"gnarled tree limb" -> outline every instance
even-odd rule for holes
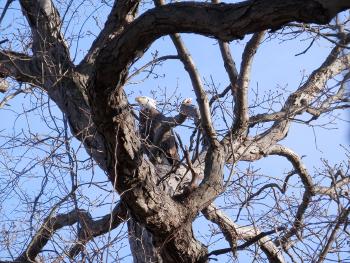
[[[37,255],[41,252],[43,248],[55,233],[55,232],[64,227],[72,225],[80,221],[82,228],[79,232],[79,241],[82,242],[71,249],[70,254],[73,257],[77,255],[81,250],[83,245],[92,238],[107,232],[111,229],[115,228],[126,219],[126,211],[122,204],[118,204],[113,210],[111,214],[105,215],[102,219],[94,221],[89,213],[83,210],[74,210],[66,214],[60,214],[55,216],[51,216],[45,219],[42,225],[32,239],[26,249],[14,262],[34,262]]]
[[[241,239],[245,240],[249,240],[255,237],[261,233],[257,228],[248,226],[242,227],[236,224],[219,209],[213,204],[211,204],[206,208],[202,212],[206,218],[219,226],[223,233],[226,239],[229,243],[234,252],[235,246],[235,240],[239,240]],[[266,255],[270,262],[279,263],[284,263],[285,261],[280,250],[276,247],[269,237],[265,236],[260,239],[257,242],[259,246]]]
[[[313,196],[315,195],[315,191],[313,182],[306,168],[302,162],[299,156],[290,149],[286,147],[279,145],[274,145],[266,152],[270,155],[277,155],[285,157],[289,160],[300,177],[305,189],[302,199],[302,202],[299,204],[292,227],[286,234],[277,241],[284,247],[288,247],[289,238],[298,233],[298,231],[302,228],[303,224],[303,220],[305,212],[309,205]]]
[[[0,53],[0,78],[5,78],[10,77],[20,82],[29,83],[34,85],[41,86],[42,82],[41,75],[41,66],[39,61],[36,58],[17,52],[1,50]]]

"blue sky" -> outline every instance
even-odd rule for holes
[[[286,41],[276,38],[272,40],[265,40],[258,51],[253,65],[251,85],[252,90],[258,87],[261,94],[266,93],[270,90],[274,92],[281,92],[282,88],[293,92],[298,87],[304,75],[308,75],[321,64],[330,49],[330,43],[323,41],[316,42],[305,55],[295,56],[306,48],[311,40],[301,37]],[[322,165],[320,158],[326,158],[334,164],[345,159],[345,152],[341,146],[349,143],[349,135],[348,126],[349,114],[342,112],[336,112],[343,121],[336,121],[336,125],[330,125],[325,128],[316,125],[326,123],[328,119],[321,119],[315,122],[315,127],[308,127],[297,123],[293,124],[287,137],[282,143],[304,156],[303,160],[311,173],[318,167]],[[159,91],[166,89],[168,95],[173,94],[182,98],[189,97],[195,98],[190,81],[181,63],[176,60],[167,61],[156,67],[157,77],[151,75],[148,79],[143,80],[144,75],[136,76],[131,82],[143,81],[135,84],[131,83],[124,89],[130,94],[130,103],[134,103],[134,97],[140,94],[149,96],[153,96],[152,90],[156,90],[160,101]],[[47,128],[43,121],[44,117],[36,110],[28,113],[29,121],[25,115],[18,117],[15,113],[33,108],[34,97],[28,95],[17,97],[9,102],[9,106],[0,110],[0,131],[2,136],[21,134],[21,131],[36,133],[42,136],[49,135],[53,136],[55,132]],[[185,34],[183,38],[195,61],[203,80],[210,82],[211,78],[220,90],[224,89],[229,82],[225,71],[216,40],[193,35]],[[86,53],[91,41],[106,17],[106,6],[94,11],[91,7],[78,9],[78,15],[69,24],[67,35],[71,33],[81,33],[87,37],[72,41],[71,51],[72,57],[76,56],[77,63]],[[94,216],[102,215],[108,212],[111,206],[110,202],[114,202],[119,198],[114,194],[99,193],[98,188],[86,185],[81,189],[81,195],[85,195],[99,203],[107,199],[107,205],[100,207],[98,205],[86,207],[83,203],[82,207],[89,209]],[[278,178],[292,168],[285,159],[275,157],[270,157],[254,163],[254,167],[259,167],[262,173]],[[12,38],[17,32],[16,27],[23,19],[15,1],[2,24],[0,30],[0,40],[4,37]],[[145,55],[135,66],[141,66],[152,60],[152,54],[158,52],[159,56],[177,54],[168,36],[162,37],[153,44]],[[0,211],[0,221],[5,225],[9,220],[3,216],[9,211],[8,217],[15,215],[22,216],[28,208],[20,207],[19,200],[23,197],[21,193],[11,193],[11,199],[4,202]],[[27,191],[30,198],[35,197],[42,181],[42,167],[38,167],[25,177],[18,180],[23,191]],[[238,67],[239,66],[241,53],[249,36],[242,41],[235,41],[231,43],[231,51]],[[105,175],[96,167],[94,171],[82,172],[79,176],[82,182],[92,178],[97,181],[106,181]],[[199,219],[195,226],[195,234],[199,236],[199,230],[208,228],[208,223]],[[77,154],[82,159],[87,157],[84,151],[79,148],[79,143],[73,140],[72,144]],[[185,137],[189,137],[190,131],[185,127],[180,127],[175,130]],[[45,158],[45,150],[33,151],[26,153],[31,156],[37,154],[39,158]],[[59,177],[65,184],[70,185],[68,175],[65,170]],[[25,147],[6,152],[19,157]],[[60,124],[61,113],[54,106],[53,112]],[[238,169],[243,170],[247,167],[248,163],[239,163]],[[226,242],[220,241],[215,247],[227,247]],[[28,165],[25,160],[17,164],[17,168]],[[83,5],[98,5],[87,0]],[[15,42],[14,48],[20,50],[19,41]],[[6,138],[2,137],[0,141],[0,145],[5,144]],[[8,158],[3,150],[2,155],[3,160]],[[4,160],[0,170],[5,171]],[[51,202],[54,203],[57,197],[52,197]],[[250,91],[250,99],[253,100],[253,93]],[[187,121],[186,125],[192,125],[192,121]],[[50,145],[42,147],[48,151]],[[127,240],[123,240],[122,246],[126,245]],[[72,5],[78,8],[80,4],[76,3]],[[124,247],[122,254],[128,253]],[[220,260],[228,260],[224,255]],[[5,1],[0,1],[1,8]],[[106,188],[111,189],[107,182]],[[14,176],[9,173],[4,176]],[[52,189],[53,196],[56,189]],[[86,21],[83,17],[89,17]],[[48,112],[44,109],[46,116]],[[14,162],[17,160],[8,160]]]

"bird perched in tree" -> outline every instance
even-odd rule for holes
[[[156,109],[157,102],[153,99],[145,96],[139,96],[135,98],[135,100],[142,108],[147,109]]]
[[[180,108],[180,112],[190,118],[194,119],[196,124],[199,119],[200,114],[198,108],[194,105],[192,103],[192,98],[187,98],[183,100]]]
[[[182,101],[182,105],[191,105],[192,103],[192,98],[186,98]]]
[[[4,93],[8,90],[9,84],[5,79],[1,79],[0,77],[0,93]]]
[[[155,100],[144,96],[134,98],[141,108],[139,118],[139,129],[141,137],[143,140],[143,148],[145,153],[149,156],[150,160],[160,163],[174,165],[179,161],[178,147],[172,128],[182,123],[186,120],[187,116],[184,112],[180,111],[178,115],[174,117],[167,117],[157,110]],[[182,104],[191,103],[191,99],[185,99]]]

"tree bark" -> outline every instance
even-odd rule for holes
[[[268,131],[253,138],[231,138],[229,133],[223,141],[219,141],[211,121],[209,101],[199,79],[193,80],[193,84],[201,114],[201,123],[209,140],[209,144],[204,153],[203,182],[189,194],[178,200],[169,194],[169,190],[158,183],[162,175],[154,164],[144,157],[141,146],[142,142],[138,134],[133,113],[123,89],[128,75],[128,67],[157,39],[162,36],[180,32],[195,33],[227,41],[243,38],[247,34],[258,32],[268,29],[275,30],[292,21],[326,24],[338,13],[350,7],[350,1],[298,0],[281,1],[277,0],[256,0],[246,1],[236,4],[218,4],[187,2],[169,4],[151,9],[135,19],[139,1],[116,1],[104,28],[92,46],[88,54],[78,67],[74,66],[70,58],[69,50],[59,29],[62,22],[56,9],[51,1],[36,1],[20,0],[21,6],[31,28],[33,43],[33,57],[13,52],[0,52],[0,78],[10,77],[38,86],[47,91],[49,96],[67,117],[74,136],[83,143],[88,153],[106,173],[113,186],[120,195],[132,218],[128,223],[130,242],[135,262],[197,262],[206,261],[207,249],[204,245],[197,241],[192,232],[192,222],[200,211],[208,206],[223,190],[223,169],[225,162],[235,162],[239,160],[256,160],[266,156],[269,148],[285,137],[289,128],[289,121],[279,117]],[[337,47],[321,68],[314,72],[306,83],[295,93],[290,96],[281,112],[291,117],[302,113],[304,102],[310,103],[322,90],[322,86],[332,77],[340,73],[349,62],[349,55],[338,58],[341,48]],[[247,106],[244,101],[236,106],[242,116],[241,125],[245,131],[249,121],[247,114]],[[274,247],[264,248],[275,257],[279,257],[275,252]],[[259,33],[252,43],[256,45],[262,37]],[[188,60],[185,66],[190,69],[192,61]],[[179,53],[187,51],[178,46]],[[241,98],[245,100],[247,96],[243,91]],[[245,78],[241,85],[246,90]],[[247,76],[244,72],[238,78]],[[258,115],[250,121],[257,121]]]

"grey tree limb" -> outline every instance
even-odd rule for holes
[[[41,76],[40,63],[38,63],[37,59],[21,53],[10,51],[0,50],[0,78],[5,78],[9,77],[14,79],[19,82],[28,83],[39,86],[42,84],[41,80]]]
[[[236,119],[233,125],[232,132],[235,138],[239,136],[244,136],[247,131],[249,121],[248,106],[248,89],[250,80],[250,76],[251,68],[254,56],[266,32],[262,31],[254,34],[251,39],[247,43],[242,55],[242,60],[240,68],[240,71],[237,83],[236,101],[235,102],[234,111]]]
[[[269,155],[277,155],[282,156],[286,158],[290,161],[294,168],[297,172],[300,177],[305,189],[301,202],[298,207],[292,227],[276,242],[280,243],[284,247],[288,247],[288,243],[290,238],[294,235],[298,235],[299,230],[303,227],[303,220],[305,212],[308,207],[310,203],[312,198],[315,194],[314,184],[311,177],[308,172],[306,168],[302,162],[300,157],[294,152],[286,147],[279,145],[275,145],[270,148],[268,152]]]
[[[213,204],[210,204],[208,207],[202,210],[203,215],[209,220],[218,225],[223,233],[226,239],[229,243],[233,251],[235,250],[235,240],[245,240],[247,241],[255,237],[261,233],[261,231],[255,227],[246,226],[242,227],[233,222],[232,220]],[[268,236],[265,236],[256,241],[269,260],[269,262],[280,263],[285,263],[281,250],[274,244]]]
[[[70,251],[70,256],[73,257],[77,255],[81,250],[84,244],[94,237],[107,232],[111,229],[110,226],[114,229],[122,222],[126,219],[126,215],[127,213],[124,207],[119,203],[113,210],[111,214],[108,214],[98,220],[94,221],[89,213],[83,210],[72,210],[71,212],[64,214],[60,214],[46,218],[43,223],[30,242],[25,250],[14,262],[34,262],[36,257],[42,250],[54,234],[63,227],[72,225],[78,222],[82,223],[82,228],[79,232],[79,241]]]

